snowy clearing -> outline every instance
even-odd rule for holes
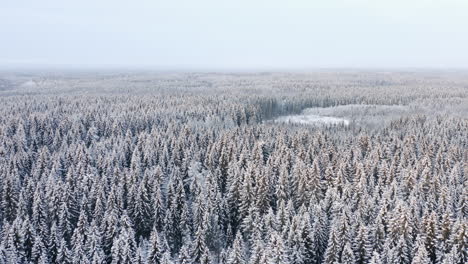
[[[320,126],[325,125],[343,125],[347,126],[352,123],[358,125],[373,126],[396,119],[409,112],[409,107],[400,105],[378,105],[356,104],[349,105],[343,105],[332,107],[320,108],[322,107],[308,108],[304,109],[301,114],[281,116],[275,119],[274,122],[290,123],[294,123],[310,125],[316,125]]]
[[[311,125],[338,125],[342,124],[347,126],[348,124],[349,126],[349,120],[346,119],[327,116],[323,116],[308,114],[302,114],[298,115],[294,115],[282,116],[276,119],[275,122],[294,123],[306,124]]]

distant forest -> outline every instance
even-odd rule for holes
[[[0,263],[79,263],[232,264],[468,264],[468,76],[459,72],[322,72],[313,73],[130,73],[0,73]],[[326,108],[351,104],[418,106],[415,111],[396,115],[388,122],[372,127],[360,124],[319,126],[269,122],[280,116],[300,113],[303,109],[317,107]]]

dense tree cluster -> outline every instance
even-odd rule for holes
[[[297,112],[306,107],[352,104],[407,104],[420,100],[435,105],[468,102],[468,81],[456,74],[414,73],[338,73],[325,72],[309,74],[81,74],[60,76],[34,75],[34,85],[18,85],[0,92],[0,263],[116,263],[273,264],[420,263],[463,264],[468,262],[468,196],[467,179],[468,119],[461,113],[414,114],[402,116],[383,127],[369,129],[358,125],[317,127],[266,122],[275,116]],[[4,83],[19,82],[6,75]]]

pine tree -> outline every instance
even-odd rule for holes
[[[347,264],[358,263],[355,258],[353,251],[351,247],[351,245],[348,241],[344,247],[343,252],[342,254],[340,263],[345,264]]]
[[[178,260],[177,263],[184,264],[190,264],[191,262],[191,257],[190,255],[188,246],[185,244],[184,243],[179,252]]]
[[[240,233],[238,233],[234,241],[232,248],[229,253],[226,264],[246,264],[243,239],[242,240]]]
[[[15,240],[15,236],[10,227],[10,230],[6,235],[2,244],[3,249],[0,254],[4,254],[5,262],[8,263],[21,263],[21,255],[17,247]]]
[[[358,228],[358,230],[354,239],[353,247],[353,251],[357,254],[355,255],[356,259],[356,263],[363,264],[367,263],[369,260],[371,256],[372,249],[372,245],[370,241],[368,232],[366,227],[362,225]]]
[[[104,251],[102,247],[102,235],[100,230],[96,223],[96,222],[93,221],[87,231],[87,237],[85,245],[85,248],[86,254],[91,263],[104,263],[106,258],[105,257]]]
[[[34,243],[32,247],[31,254],[31,261],[35,262],[39,262],[39,261],[44,254],[46,254],[47,250],[47,249],[43,241],[43,239],[40,235],[36,235],[36,236],[34,239]]]
[[[50,232],[50,236],[48,239],[48,244],[49,258],[51,262],[55,262],[58,253],[58,249],[60,246],[60,240],[63,236],[61,230],[59,230],[57,225],[55,221],[54,222],[51,227]]]
[[[166,232],[169,244],[173,252],[177,252],[182,245],[184,226],[184,221],[187,219],[184,215],[186,208],[186,199],[185,192],[182,181],[179,176],[174,176],[173,183],[169,187],[169,192],[168,199],[169,207],[167,211],[166,218]]]
[[[164,264],[172,264],[173,262],[172,260],[169,252],[166,252],[162,255],[161,262],[159,263]],[[150,262],[148,263],[152,263],[154,262]]]
[[[153,207],[152,209],[154,222],[158,231],[163,231],[163,230],[165,223],[165,206],[163,202],[162,194],[161,189],[158,183],[155,183],[153,189],[154,189],[151,203]]]
[[[424,216],[422,221],[423,229],[423,234],[425,247],[428,252],[427,252],[431,262],[435,262],[436,258],[437,246],[437,221],[435,213],[432,213],[432,214]]]
[[[296,263],[300,264],[303,263],[307,263],[307,259],[305,246],[305,242],[302,236],[302,228],[300,225],[298,217],[294,217],[292,222],[290,226],[289,233],[287,239],[288,244],[290,251],[291,249],[290,259],[291,263]]]
[[[34,243],[34,239],[36,236],[36,232],[31,223],[28,216],[22,223],[20,227],[20,231],[19,231],[21,239],[21,247],[20,251],[24,254],[25,260],[30,260],[31,258],[33,245]]]
[[[71,241],[73,256],[73,262],[77,263],[90,261],[87,258],[85,249],[85,245],[87,237],[86,237],[88,226],[87,217],[83,209],[80,213],[80,216],[76,227],[73,232],[73,235]]]
[[[37,263],[40,264],[48,264],[50,263],[49,260],[47,253],[44,251],[43,251],[40,256]]]
[[[38,187],[37,187],[34,193],[33,203],[32,208],[32,216],[31,220],[33,225],[35,226],[38,233],[44,238],[44,237],[48,237],[48,222],[47,209],[45,201],[43,194],[43,191]]]
[[[111,253],[112,255],[112,259],[111,263],[113,264],[134,263],[135,259],[135,253],[132,249],[130,243],[129,244],[130,237],[127,231],[128,230],[123,229],[120,233],[118,237],[115,239],[113,244]]]
[[[112,260],[111,263],[133,263],[136,259],[136,251],[137,247],[135,239],[135,233],[133,229],[133,226],[125,210],[124,209],[122,216],[120,220],[120,226],[119,235],[113,241],[111,252],[111,256]]]
[[[281,237],[275,232],[274,232],[270,235],[270,239],[266,249],[267,262],[269,263],[288,264],[290,263],[290,258],[289,253]]]
[[[208,250],[205,239],[206,239],[206,230],[202,227],[204,226],[199,226],[195,234],[195,237],[190,250],[191,258],[192,263],[201,263],[201,260],[203,256]]]
[[[207,247],[204,251],[200,258],[200,264],[211,264],[212,262],[212,257]]]
[[[369,264],[381,264],[383,263],[381,259],[380,254],[378,252],[374,251],[372,257],[369,262]]]
[[[103,230],[103,246],[104,252],[106,256],[110,256],[112,247],[114,242],[117,238],[119,234],[118,235],[119,222],[117,212],[113,209],[108,209],[105,214],[104,216],[104,220],[102,224],[101,230]]]
[[[341,256],[341,244],[338,237],[336,230],[332,229],[324,257],[324,263],[327,264],[332,264],[340,260]]]
[[[312,242],[314,250],[313,251],[315,256],[311,263],[317,264],[322,262],[327,246],[329,232],[328,229],[329,228],[328,221],[328,217],[326,213],[321,206],[317,205],[314,209],[316,217],[315,216],[315,221],[313,224],[311,234],[312,238]]]
[[[467,224],[461,221],[457,221],[454,226],[454,231],[451,236],[450,240],[450,244],[454,246],[456,249],[458,253],[459,257],[461,263],[466,263],[468,260],[468,231]],[[453,247],[452,250],[453,252]]]
[[[256,171],[253,164],[249,163],[246,170],[243,174],[242,187],[241,185],[240,194],[240,200],[239,209],[240,219],[244,219],[249,213],[249,211],[254,200],[255,189],[254,188],[254,183],[253,178],[255,177]]]
[[[60,243],[57,254],[56,259],[56,263],[63,263],[65,264],[72,263],[72,257],[70,252],[67,246],[66,242],[64,238],[63,237],[60,241]]]
[[[424,243],[421,238],[418,237],[416,247],[416,252],[411,262],[411,264],[428,264],[432,263],[432,262],[429,257],[429,255],[426,249],[426,247]]]
[[[20,178],[18,170],[16,168],[11,172],[5,175],[1,175],[3,178],[2,185],[0,185],[3,188],[0,199],[0,207],[2,210],[2,215],[5,220],[11,222],[15,219],[17,212],[17,205],[18,205]]]
[[[148,263],[159,264],[161,264],[163,256],[166,251],[165,245],[163,244],[161,240],[160,235],[157,230],[156,225],[151,232],[149,249],[148,256]]]
[[[376,219],[374,224],[371,230],[373,242],[372,243],[375,251],[381,252],[385,243],[387,233],[385,227],[384,222],[381,215],[379,214]]]
[[[151,213],[153,209],[151,204],[150,191],[151,186],[149,185],[147,173],[143,178],[140,182],[136,191],[133,195],[136,196],[131,208],[132,216],[136,224],[135,228],[136,238],[142,236],[146,238],[148,237],[151,231],[151,227],[153,220],[152,214]]]
[[[462,263],[461,260],[461,258],[459,252],[458,252],[456,247],[454,246],[450,252],[444,255],[443,260],[441,263],[446,264],[457,264]]]
[[[437,250],[443,254],[444,254],[450,251],[450,248],[449,241],[452,231],[453,220],[449,213],[445,212],[442,216],[442,218],[437,227],[437,242],[438,240]]]
[[[253,236],[253,240],[249,259],[248,264],[261,264],[261,260],[265,252],[264,244],[262,240],[261,235],[259,232],[255,232]]]
[[[410,253],[407,244],[407,243],[402,235],[396,244],[395,244],[393,248],[392,247],[392,252],[391,257],[392,261],[387,261],[390,263],[401,263],[403,264],[410,263]]]
[[[60,203],[58,221],[58,228],[63,232],[63,236],[67,239],[70,239],[72,235],[73,231],[72,222],[71,224],[72,216],[68,207],[67,202],[62,199]]]

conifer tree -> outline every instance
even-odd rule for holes
[[[343,252],[342,254],[340,263],[346,264],[357,263],[350,243],[348,241],[344,247]]]
[[[245,258],[244,245],[243,240],[240,234],[241,233],[238,233],[234,241],[232,248],[229,253],[226,264],[245,264],[246,262]]]
[[[164,254],[167,250],[164,244],[161,240],[160,234],[158,232],[156,226],[154,226],[150,236],[148,256],[148,263],[158,264],[162,264],[162,259]]]

